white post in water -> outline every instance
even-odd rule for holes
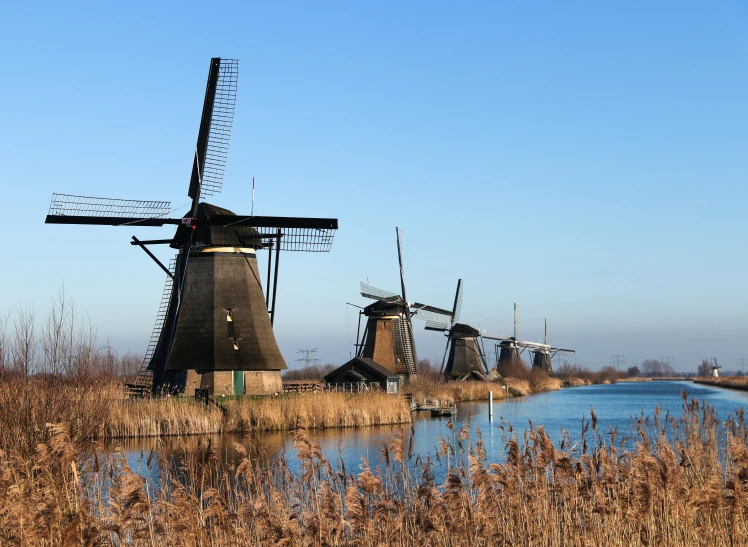
[[[493,392],[489,390],[489,421],[492,421],[493,413]]]

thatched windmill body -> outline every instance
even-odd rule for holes
[[[221,191],[229,147],[238,83],[238,61],[213,57],[211,61],[188,191],[192,206],[183,217],[168,218],[173,211],[169,202],[100,198],[54,194],[46,223],[140,227],[177,226],[172,239],[142,241],[133,236],[131,244],[140,246],[168,275],[154,329],[141,372],[133,388],[142,391],[188,391],[200,388],[217,394],[262,393],[280,390],[280,371],[286,367],[273,332],[280,251],[328,251],[333,241],[338,219],[292,217],[242,216],[203,201]],[[168,267],[161,263],[146,246],[165,243],[178,252]],[[260,250],[269,250],[267,292],[263,294],[256,254]],[[270,280],[272,254],[276,254],[271,301]]]
[[[463,292],[463,283],[460,278],[457,285],[454,302],[449,324],[445,326],[432,322],[427,322],[426,329],[443,332],[447,338],[447,343],[442,364],[443,375],[448,379],[462,380],[473,379],[480,380],[485,379],[488,369],[480,338],[480,331],[467,324],[457,322],[460,316]]]
[[[532,362],[533,367],[548,373],[549,375],[553,376],[554,372],[552,366],[552,360],[555,355],[560,353],[569,354],[574,354],[575,350],[551,347],[549,344],[549,331],[550,321],[545,318],[544,345],[546,347],[532,349],[531,352],[533,357]]]
[[[371,359],[402,378],[411,378],[415,376],[418,359],[412,323],[413,317],[447,326],[451,313],[447,310],[419,303],[412,303],[407,300],[403,264],[403,231],[396,227],[399,268],[401,288],[401,294],[383,290],[361,282],[361,295],[376,301],[362,309],[360,316],[367,317],[363,335],[356,341],[357,357]]]
[[[539,343],[520,340],[518,335],[519,307],[515,302],[514,307],[514,329],[513,336],[503,336],[489,333],[485,330],[482,334],[483,338],[492,339],[496,341],[495,347],[496,351],[496,365],[498,370],[505,370],[521,363],[521,353],[528,349],[532,354],[532,365],[552,375],[553,371],[551,363],[552,357],[559,353],[576,353],[574,350],[551,347],[548,343],[548,331],[549,323],[546,319],[545,328],[545,343]]]

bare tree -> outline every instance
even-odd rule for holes
[[[0,376],[4,375],[6,371],[10,366],[11,356],[10,345],[7,329],[8,323],[9,325],[11,315],[10,313],[6,316],[0,316]]]
[[[702,377],[710,376],[712,369],[712,365],[707,359],[703,359],[701,363],[697,368],[697,376]]]
[[[13,366],[14,370],[26,378],[28,378],[32,372],[36,362],[37,344],[35,328],[34,312],[32,307],[19,307],[18,311],[14,319],[14,323],[12,351]]]
[[[42,351],[44,356],[43,367],[44,372],[51,373],[54,379],[67,370],[70,362],[73,343],[73,333],[74,327],[72,323],[74,315],[74,307],[67,301],[64,284],[58,292],[57,296],[53,301],[52,307],[48,315],[47,320],[42,332]]]
[[[649,377],[653,377],[672,376],[677,374],[677,373],[671,364],[655,359],[646,359],[641,364],[641,370],[642,376]]]

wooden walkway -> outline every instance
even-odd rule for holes
[[[456,404],[452,398],[440,398],[414,397],[408,394],[409,406],[411,411],[422,411],[426,410],[431,412],[431,415],[435,417],[440,416],[451,416],[456,414]]]

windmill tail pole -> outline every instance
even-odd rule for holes
[[[274,325],[274,320],[276,313],[276,297],[277,293],[278,271],[280,249],[281,237],[281,230],[279,227],[277,230],[276,254],[275,263],[273,289],[272,304],[271,325]]]

